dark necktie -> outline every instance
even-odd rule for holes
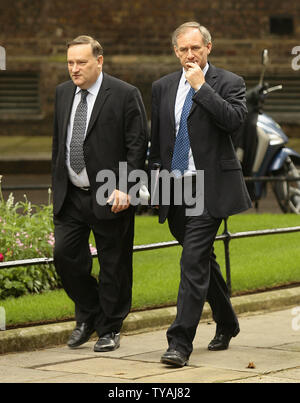
[[[188,169],[188,159],[190,146],[188,130],[187,121],[188,116],[193,103],[192,99],[196,91],[192,88],[190,88],[185,100],[182,111],[181,116],[178,134],[177,133],[175,144],[172,161],[171,169],[172,171],[176,170],[180,171],[181,175],[183,175],[184,171]],[[180,176],[179,174],[175,176]]]
[[[84,157],[83,152],[83,145],[86,127],[87,119],[87,102],[86,98],[88,94],[88,90],[81,90],[81,100],[77,106],[74,119],[72,135],[70,147],[70,164],[75,173],[79,174],[85,167]]]

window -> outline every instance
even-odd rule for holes
[[[270,17],[270,32],[271,34],[282,35],[290,35],[294,33],[294,26],[293,19],[292,17],[282,16],[272,16],[274,17]]]
[[[0,71],[0,118],[15,118],[22,117],[22,118],[40,114],[39,84],[39,77],[37,73],[31,73]]]

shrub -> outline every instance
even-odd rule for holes
[[[2,178],[0,175],[0,261],[8,261],[52,256],[54,243],[52,215],[52,206],[50,202],[50,189],[49,192],[49,205],[33,206],[24,194],[24,202],[14,202],[14,197],[11,193],[6,201],[4,200],[1,188],[1,182]],[[30,293],[36,293],[60,287],[61,283],[53,265],[44,264],[46,265],[28,266],[0,270],[0,300],[9,296],[18,296]]]

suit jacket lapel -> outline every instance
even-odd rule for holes
[[[62,125],[63,131],[62,130],[63,135],[63,142],[66,143],[67,131],[67,129],[69,121],[73,103],[74,98],[76,89],[76,86],[72,83],[74,82],[70,82],[70,88],[66,93],[64,101],[63,99],[63,103],[65,106],[65,111],[63,121],[63,127]]]
[[[209,84],[213,89],[217,81],[217,72],[215,66],[209,63],[209,68],[206,74],[205,79],[208,85]]]
[[[106,73],[103,73],[103,80],[101,86],[94,104],[93,110],[91,116],[88,127],[85,140],[88,136],[89,136],[97,118],[100,113],[103,106],[107,98],[110,94],[110,90],[109,77]]]
[[[177,75],[175,75],[169,85],[169,111],[170,117],[172,124],[172,129],[174,133],[174,137],[175,135],[175,105],[177,92],[182,72],[182,70],[180,70]]]

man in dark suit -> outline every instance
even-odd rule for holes
[[[147,147],[147,121],[144,106],[138,89],[103,72],[103,53],[101,45],[91,37],[81,35],[68,44],[67,60],[71,80],[58,86],[56,90],[52,165],[55,236],[54,262],[66,292],[75,304],[76,326],[68,342],[70,348],[77,347],[89,340],[95,330],[100,338],[93,349],[100,352],[117,349],[120,344],[120,328],[131,307],[132,271],[132,259],[134,228],[134,208],[130,203],[129,188],[135,184],[127,181],[129,173],[136,169],[143,169]],[[89,241],[91,230],[94,236],[100,265],[99,283],[91,274],[92,262]],[[115,180],[115,186],[106,192],[102,191],[106,184],[107,175]],[[119,163],[126,167],[119,173]]]
[[[217,325],[216,335],[209,345],[209,350],[218,350],[227,349],[231,338],[239,333],[239,324],[231,304],[227,287],[222,275],[213,250],[213,244],[222,219],[250,208],[251,204],[243,178],[240,164],[236,157],[231,138],[243,122],[247,113],[245,98],[245,85],[242,78],[230,72],[217,68],[207,61],[212,48],[211,36],[207,29],[194,21],[180,26],[173,34],[173,44],[175,53],[182,65],[182,70],[168,75],[153,83],[152,94],[151,147],[149,162],[150,169],[156,166],[175,174],[170,205],[160,205],[159,222],[163,223],[167,217],[170,231],[183,247],[181,259],[181,276],[177,304],[177,317],[167,332],[169,348],[162,356],[161,362],[177,366],[187,365],[193,346],[193,341],[205,301],[208,300],[213,312],[213,317]],[[182,181],[182,190],[186,184],[191,184],[194,200],[200,197],[197,193],[196,178],[202,172],[204,176],[203,210],[198,214],[187,214],[188,207],[187,203],[174,203],[175,182]]]

